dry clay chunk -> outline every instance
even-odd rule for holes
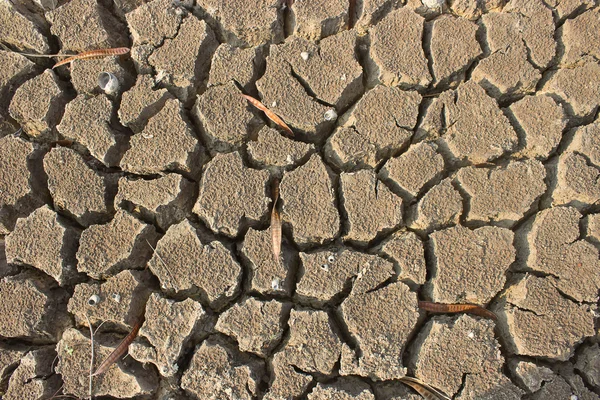
[[[553,204],[560,205],[572,205],[580,209],[584,209],[596,204],[600,198],[600,121],[598,120],[592,124],[576,128],[571,142],[566,150],[560,156],[556,165],[557,173],[556,187],[552,195]]]
[[[246,91],[252,91],[252,85],[258,77],[260,69],[264,67],[263,47],[247,48],[246,49],[235,47],[227,43],[222,43],[216,50],[213,56],[209,74],[208,87],[227,84],[232,81],[234,81],[241,85]]]
[[[456,226],[445,230],[433,232],[430,236],[432,242],[434,258],[433,275],[428,291],[434,302],[455,303],[467,302],[479,304],[486,304],[503,288],[506,278],[506,271],[515,259],[516,252],[513,246],[514,233],[507,229],[487,226],[473,230],[460,226]]]
[[[546,174],[543,164],[536,160],[510,162],[505,168],[483,168],[467,167],[459,170],[456,176],[463,190],[468,194],[470,205],[466,220],[471,221],[494,222],[501,226],[510,228],[520,221],[545,191],[546,187],[544,181]]]
[[[62,51],[82,52],[88,50],[125,46],[127,42],[125,31],[117,19],[100,3],[95,0],[73,0],[45,14],[51,25],[50,32],[57,37]]]
[[[193,205],[195,194],[195,186],[193,182],[178,174],[172,173],[151,180],[137,179],[131,180],[125,177],[119,179],[119,188],[115,200],[115,207],[120,206],[127,209],[130,204],[132,209],[141,214],[144,219],[154,221],[160,228],[165,230],[171,225],[182,221],[189,213]]]
[[[206,315],[200,303],[190,299],[179,302],[164,298],[154,292],[150,297],[146,306],[145,321],[139,332],[139,336],[145,337],[150,343],[151,347],[147,347],[140,343],[130,344],[129,351],[133,358],[141,362],[150,362],[155,364],[160,374],[167,377],[175,375],[179,368],[178,362],[183,350],[188,343],[195,327],[200,324],[206,319]]]
[[[557,278],[556,284],[558,289],[572,298],[580,302],[597,302],[600,285],[600,270],[599,251],[594,245],[585,240],[578,240],[580,237],[579,222],[582,216],[576,209],[568,207],[557,207],[544,210],[538,213],[530,224],[525,225],[523,232],[526,236],[527,256],[526,265],[527,269],[543,272]]]
[[[170,0],[154,0],[144,4],[125,15],[129,29],[131,33],[134,45],[139,45],[148,43],[154,46],[160,46],[163,42],[165,38],[172,38],[176,35],[182,19],[182,11],[173,6],[177,3],[174,3]]]
[[[58,360],[56,372],[62,375],[63,383],[63,393],[82,398],[89,396],[89,385],[91,342],[89,336],[84,334],[73,328],[66,330],[57,346]],[[115,363],[103,374],[94,378],[93,383],[93,390],[94,396],[110,396],[118,398],[129,398],[142,395],[147,395],[154,391],[158,381],[156,376],[148,370],[139,368],[134,371],[124,371],[119,363]],[[103,345],[96,340],[94,344],[95,359],[100,362],[110,355],[114,348]],[[93,369],[99,367],[98,362]]]
[[[28,19],[22,14],[17,11],[12,2],[8,1],[3,1],[0,5],[0,36],[3,42],[11,45],[21,50],[28,49],[33,50],[42,54],[47,54],[50,50],[47,40],[38,26]]]
[[[29,206],[34,206],[34,188],[31,184],[32,174],[29,169],[28,165],[34,153],[34,146],[22,139],[10,135],[0,138],[0,232],[5,233],[9,233],[2,230],[6,229],[11,230],[17,216],[22,214],[15,209],[26,208]]]
[[[483,0],[479,1],[463,0],[452,0],[449,4],[450,11],[455,14],[461,17],[474,21],[478,19],[484,13],[492,11],[498,11],[505,5],[505,0]]]
[[[95,158],[99,160],[108,166],[114,166],[118,165],[121,147],[125,139],[120,135],[116,134],[110,127],[110,123],[113,106],[111,102],[106,96],[102,95],[95,97],[90,97],[86,95],[80,95],[66,105],[64,115],[60,123],[57,127],[58,131],[65,137],[73,140],[85,146]],[[121,145],[117,147],[117,143]]]
[[[376,400],[368,385],[365,383],[356,379],[350,378],[340,378],[333,383],[325,384],[319,383],[308,395],[308,400],[327,400],[331,399],[342,400]]]
[[[165,171],[180,171],[192,175],[200,169],[199,160],[200,146],[183,117],[181,104],[177,100],[169,99],[158,113],[150,119],[143,131],[134,135],[131,139],[130,148],[123,157],[120,164],[122,169],[129,172],[140,174],[156,174]]]
[[[289,37],[284,44],[271,46],[269,58],[270,62],[275,64],[284,63],[291,65],[293,72],[308,89],[309,93],[321,101],[334,107],[338,111],[353,102],[363,92],[363,72],[355,54],[355,47],[357,38],[356,31],[350,30],[322,40],[318,44],[296,37]],[[294,6],[302,4],[297,2]]]
[[[208,88],[202,95],[198,96],[194,109],[195,116],[199,121],[203,138],[211,151],[223,152],[237,149],[253,134],[260,122],[250,110],[248,101],[242,97],[240,91],[232,81],[227,84]]]
[[[342,205],[346,212],[348,220],[348,231],[344,239],[366,244],[373,240],[379,235],[396,227],[402,223],[402,199],[390,191],[386,185],[377,179],[375,171],[371,170],[363,170],[355,173],[342,173],[340,177],[342,200]]]
[[[294,35],[316,41],[339,32],[348,26],[349,18],[348,11],[348,3],[343,0],[335,0],[331,1],[325,0],[305,0],[296,2],[290,7],[291,17],[294,22]]]
[[[141,269],[150,257],[152,251],[148,243],[156,240],[157,235],[154,226],[143,223],[125,211],[119,210],[109,223],[102,225],[93,225],[84,230],[81,236],[79,248],[77,252],[78,270],[96,279],[103,279],[125,269]]]
[[[571,65],[579,63],[582,59],[593,57],[597,59],[600,57],[600,52],[595,44],[600,41],[600,17],[598,9],[587,11],[572,19],[567,19],[559,30],[565,48],[561,62],[562,65]]]
[[[269,166],[280,167],[291,167],[302,161],[309,153],[314,151],[314,145],[292,140],[285,137],[276,130],[265,125],[258,133],[257,139],[248,142],[247,146],[249,158],[261,167]]]
[[[11,101],[9,108],[10,115],[21,125],[25,133],[34,138],[45,138],[53,137],[53,129],[61,118],[63,106],[66,102],[65,96],[62,90],[57,77],[52,70],[47,69],[41,74],[27,81],[17,89]]]
[[[360,354],[346,346],[342,349],[341,370],[341,375],[359,375],[378,380],[398,379],[406,374],[406,369],[403,365],[402,355],[408,339],[412,334],[418,319],[417,298],[415,293],[410,291],[408,286],[401,282],[395,282],[381,287],[379,286],[394,274],[392,263],[365,263],[362,268],[349,296],[345,299],[340,308],[341,315],[352,337],[356,339]]]
[[[171,226],[165,235],[158,242],[155,253],[148,264],[153,274],[157,276],[163,288],[168,290],[185,291],[196,288],[206,295],[212,307],[217,307],[236,294],[241,278],[242,271],[240,266],[233,258],[229,250],[218,241],[213,241],[205,245],[200,241],[195,228],[185,219],[179,224]]]
[[[390,13],[370,31],[371,38],[370,55],[373,61],[379,69],[379,80],[386,85],[425,88],[431,81],[431,76],[428,69],[427,60],[423,52],[422,43],[424,19],[406,6]]]
[[[509,364],[511,371],[517,378],[523,386],[527,388],[531,392],[537,392],[545,382],[550,382],[555,378],[555,374],[550,368],[539,366],[533,362],[519,361],[513,359]]]
[[[82,156],[75,151],[65,147],[56,147],[44,156],[44,169],[48,177],[48,187],[53,199],[55,209],[69,213],[78,223],[87,226],[94,223],[104,222],[109,219],[113,206],[107,201],[110,183],[108,178],[93,170],[86,164]]]
[[[242,255],[251,268],[250,277],[251,282],[249,289],[263,294],[290,293],[293,285],[293,278],[283,258],[274,258],[272,247],[272,238],[270,230],[257,231],[250,227],[246,234],[240,250]]]
[[[500,352],[500,346],[494,336],[494,324],[491,320],[477,319],[467,315],[463,315],[455,319],[447,317],[435,317],[426,324],[417,337],[412,350],[416,355],[414,359],[414,368],[416,377],[452,396],[458,393],[466,376],[465,386],[458,398],[473,400],[487,398],[492,393],[500,398],[508,400],[517,400],[521,398],[522,391],[513,384],[502,373],[504,359]]]
[[[56,340],[64,327],[70,322],[57,309],[56,299],[44,283],[36,282],[29,275],[22,274],[15,276],[7,277],[0,280],[0,317],[0,337],[9,338],[23,338],[49,340]]]
[[[580,349],[575,368],[581,372],[589,383],[596,388],[600,388],[600,347],[598,343],[583,346]]]
[[[165,39],[162,46],[153,51],[148,58],[149,63],[154,69],[157,75],[156,81],[162,81],[173,88],[180,99],[187,100],[195,94],[195,89],[207,75],[210,67],[210,61],[213,53],[219,45],[212,30],[206,23],[190,15],[179,26],[177,36],[172,39]]]
[[[130,90],[123,93],[118,113],[120,121],[123,125],[127,126],[137,133],[143,130],[148,120],[163,108],[167,100],[173,98],[166,89],[154,89],[155,84],[152,75],[139,75],[135,84]]]
[[[8,389],[3,396],[3,400],[14,400],[43,399],[50,398],[61,390],[61,377],[53,372],[53,362],[56,356],[56,351],[50,347],[42,347],[31,351],[24,356],[19,365],[12,374],[8,383]]]
[[[195,351],[189,367],[184,373],[181,379],[181,387],[199,399],[228,399],[251,400],[257,397],[258,385],[262,377],[263,362],[254,359],[250,359],[224,343],[210,339],[203,342],[201,346]]]
[[[27,351],[25,350],[0,347],[0,378],[3,382],[7,381],[14,370],[19,364],[21,359],[27,354]],[[1,389],[5,389],[5,384],[3,384]]]
[[[241,303],[237,303],[232,307],[220,315],[219,319],[215,326],[216,330],[232,337],[237,341],[240,351],[254,353],[265,358],[273,348],[280,340],[283,333],[283,323],[282,318],[283,304],[274,300],[266,302],[257,300],[253,298],[246,298]]]
[[[286,363],[293,366],[301,372],[331,374],[340,357],[342,344],[332,328],[328,314],[324,311],[292,310],[288,323],[290,331],[289,337],[281,351]],[[271,387],[276,387],[282,383],[278,381],[281,371],[275,370],[275,379]],[[296,395],[288,391],[287,397]]]
[[[286,360],[285,354],[282,351],[274,355],[272,363],[272,368],[274,372],[274,378],[270,383],[268,391],[264,396],[264,400],[286,400],[292,397],[302,395],[306,390],[308,386],[313,380],[312,376],[307,373],[300,372],[297,367],[289,364]]]
[[[9,264],[29,265],[39,269],[52,277],[61,285],[67,284],[76,274],[75,261],[75,253],[77,249],[80,231],[68,225],[65,220],[46,205],[36,210],[26,218],[22,218],[18,220],[14,231],[6,237],[6,259]]]
[[[125,270],[101,283],[82,283],[76,286],[73,295],[68,303],[68,311],[73,314],[78,325],[87,325],[87,315],[92,325],[96,325],[105,321],[110,321],[129,331],[133,325],[137,323],[143,314],[146,302],[150,294],[149,286],[151,275],[146,271]]]
[[[419,231],[429,232],[441,229],[458,224],[463,210],[463,200],[459,191],[455,189],[452,183],[452,178],[446,178],[427,192],[419,201],[410,212],[408,226]]]
[[[321,251],[313,253],[300,253],[299,279],[295,293],[302,299],[321,305],[332,300],[340,295],[367,265],[374,265],[378,268],[385,269],[391,269],[391,263],[375,255],[369,255],[349,250],[343,250],[338,252],[332,251]]]
[[[407,144],[412,134],[411,130],[416,126],[419,107],[422,97],[415,91],[404,91],[398,88],[379,85],[364,95],[350,111],[342,126],[336,129],[326,143],[325,152],[327,158],[341,168],[360,166],[376,167],[382,160],[389,157]]]
[[[356,10],[357,15],[352,17],[359,31],[367,31],[371,25],[373,25],[390,11],[390,10],[399,6],[401,2],[400,0],[362,0],[362,7]]]
[[[588,305],[580,305],[564,298],[555,287],[554,278],[540,278],[533,276],[525,276],[517,284],[510,287],[506,294],[494,308],[494,312],[498,315],[500,332],[510,353],[535,357],[543,357],[563,361],[570,359],[574,352],[577,345],[587,337],[594,335],[594,315],[590,310]]]
[[[552,95],[563,101],[566,113],[570,116],[581,118],[594,114],[598,108],[600,101],[600,65],[594,61],[590,61],[571,68],[559,69],[546,83],[543,88],[542,92]]]
[[[27,80],[31,78],[37,69],[35,64],[24,56],[10,51],[0,50],[0,64],[4,66],[0,71],[0,106],[4,111],[9,103],[15,89]],[[0,37],[2,37],[1,32]]]
[[[558,104],[549,95],[536,95],[534,96],[527,96],[510,106],[509,110],[513,115],[524,136],[524,140],[525,146],[519,153],[526,157],[545,159],[556,149],[562,137],[562,132],[566,125],[566,120],[562,106]]]
[[[535,68],[545,68],[555,55],[554,28],[552,13],[540,0],[526,2],[520,1],[512,3],[504,9],[509,12],[487,14],[481,18],[486,29],[487,41],[491,54],[480,62],[473,73],[473,79],[483,86],[495,97],[511,94],[533,92],[542,74]],[[516,29],[517,25],[522,28]]]
[[[205,166],[200,184],[198,200],[193,210],[214,232],[233,237],[238,235],[246,222],[262,220],[268,210],[269,199],[265,195],[266,185],[269,175],[266,170],[256,170],[245,167],[239,152],[225,154],[218,154]]]
[[[283,9],[280,5],[280,0],[239,0],[235,2],[224,2],[220,0],[198,0],[195,5],[206,13],[209,18],[213,18],[219,23],[220,35],[226,42],[239,47],[257,46],[267,42],[276,43],[282,41],[284,36],[283,27]]]
[[[319,103],[307,93],[303,85],[293,74],[292,66],[280,59],[269,56],[265,73],[256,83],[262,101],[267,107],[281,118],[292,128],[302,132],[310,141],[317,141],[322,139],[322,135],[333,125],[334,121],[329,118],[331,108]]]
[[[427,270],[426,272],[425,256],[423,243],[415,233],[408,231],[397,231],[392,234],[382,243],[381,250],[382,252],[392,258],[396,266],[398,279],[410,279],[411,281],[420,285],[425,283]]]
[[[416,197],[423,187],[436,178],[443,172],[444,166],[444,160],[442,156],[437,153],[437,147],[434,143],[426,142],[422,142],[412,146],[404,153],[398,157],[389,160],[383,167],[380,173],[380,177],[389,182],[398,191],[410,198]]]
[[[598,400],[600,397],[595,393],[590,391],[584,383],[581,376],[577,375],[572,372],[567,372],[564,376],[554,375],[553,380],[545,384],[545,385],[530,398],[533,400],[543,400],[551,398],[593,400]]]
[[[295,242],[300,245],[315,243],[321,244],[327,241],[333,240],[340,230],[340,218],[335,203],[332,182],[326,167],[318,155],[314,153],[307,163],[295,170],[285,174],[281,182],[280,195],[283,202],[283,210],[282,217],[285,222],[291,225]]]
[[[515,148],[518,142],[518,137],[506,116],[502,113],[494,99],[490,98],[478,84],[472,81],[468,81],[453,91],[444,92],[428,109],[424,119],[424,128],[432,140],[440,136],[440,140],[457,160],[466,159],[476,164],[486,162],[499,157]],[[439,123],[440,118],[445,124]]]
[[[478,26],[474,23],[462,18],[457,18],[449,15],[437,18],[432,22],[430,48],[432,60],[432,70],[435,82],[444,82],[454,75],[462,72],[471,65],[476,58],[483,53],[476,37]]]

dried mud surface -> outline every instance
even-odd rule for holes
[[[414,376],[457,400],[600,400],[600,116],[600,6],[597,0],[114,0],[22,0],[0,2],[0,289],[0,398],[7,400],[82,398],[158,400],[211,399],[285,400],[302,399],[414,400],[421,397],[400,379]],[[129,55],[81,61],[52,70],[55,60],[30,56],[129,46]],[[497,314],[497,321],[470,314],[431,314],[419,308],[419,301],[478,304]],[[127,355],[89,383],[91,357],[94,370],[143,318],[139,332]],[[284,229],[280,257],[273,256],[270,218],[275,184]],[[258,98],[293,129],[290,136],[253,107],[240,94]],[[117,90],[105,94],[96,82],[100,72],[111,72],[120,84]]]

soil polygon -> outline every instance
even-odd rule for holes
[[[231,81],[235,81],[247,91],[250,91],[264,65],[264,47],[257,47],[244,49],[232,46],[227,43],[222,43],[216,50],[213,56],[210,71],[208,83],[208,87],[227,84]]]
[[[307,163],[293,171],[285,174],[281,182],[280,195],[283,202],[283,210],[282,217],[283,221],[291,226],[294,240],[299,245],[312,244],[320,244],[333,240],[340,230],[340,218],[338,210],[334,203],[335,199],[332,182],[327,168],[318,155],[314,153]]]
[[[200,183],[199,196],[193,210],[214,232],[232,237],[238,236],[245,224],[254,221],[259,221],[264,217],[268,210],[269,199],[266,195],[266,187],[269,174],[264,170],[260,171],[245,167],[239,152],[224,154],[218,154],[205,166],[202,179]]]
[[[86,95],[80,95],[66,105],[64,115],[56,129],[66,138],[73,140],[85,146],[95,158],[99,160],[108,166],[114,166],[118,165],[120,154],[125,143],[125,138],[113,130],[110,123],[113,109],[113,104],[106,96],[102,95],[95,97],[90,97]]]
[[[380,234],[391,230],[402,223],[402,199],[390,191],[385,184],[378,180],[374,171],[370,170],[364,170],[358,172],[340,174],[342,205],[347,215],[348,223],[348,230],[344,238],[350,241],[365,244],[373,240]]]
[[[452,178],[446,178],[427,192],[413,208],[410,213],[408,226],[413,229],[423,232],[431,232],[435,230],[440,230],[447,227],[457,225],[463,212],[463,200],[462,196],[452,183]]]
[[[286,137],[279,133],[276,129],[265,126],[258,132],[256,140],[252,140],[247,143],[248,155],[253,162],[262,167],[283,167],[287,168],[295,166],[305,159],[309,153],[314,152],[314,145],[295,141]]]
[[[127,23],[130,29],[134,45],[139,45],[147,43],[156,46],[160,46],[163,42],[165,38],[171,39],[176,36],[182,19],[182,13],[181,9],[177,9],[172,1],[168,0],[155,0],[145,4],[126,14]]]
[[[17,220],[15,228],[6,238],[6,261],[11,264],[28,265],[37,268],[55,279],[60,285],[69,284],[77,275],[75,254],[77,249],[80,233],[79,229],[73,227],[46,205],[36,210],[27,217]]]
[[[397,231],[392,234],[382,243],[381,250],[383,253],[391,257],[399,270],[398,275],[398,279],[408,279],[417,284],[424,284],[426,277],[426,267],[424,251],[424,247],[422,242],[417,235],[409,231]]]
[[[90,168],[85,162],[82,156],[74,150],[64,147],[56,147],[44,156],[44,169],[48,177],[48,187],[53,199],[55,208],[69,215],[82,225],[87,226],[91,224],[104,222],[110,219],[112,210],[113,183],[108,176],[104,176]]]
[[[486,304],[503,288],[506,278],[506,273],[509,267],[515,259],[516,253],[513,243],[514,235],[509,229],[487,226],[473,230],[460,226],[450,228],[435,232],[430,235],[433,254],[433,275],[427,290],[433,301],[445,303],[457,303],[466,302],[480,304]],[[456,277],[465,277],[460,279]]]
[[[328,36],[338,33],[348,26],[349,15],[348,14],[348,3],[342,0],[307,0],[297,2],[291,8],[292,18],[294,25],[294,35],[311,40],[317,41]]]
[[[19,365],[12,374],[8,383],[8,390],[3,394],[3,399],[8,400],[15,400],[45,398],[50,397],[60,389],[61,381],[60,377],[53,373],[53,362],[56,356],[56,351],[50,347],[43,347],[38,349],[31,351],[24,356]]]
[[[342,378],[333,383],[327,384],[319,383],[308,395],[308,400],[325,400],[329,399],[348,400],[376,400],[369,386],[364,382],[354,379],[348,379]]]
[[[241,279],[242,268],[233,257],[230,251],[219,241],[201,241],[195,227],[185,220],[178,224],[171,226],[160,240],[156,246],[154,254],[148,264],[151,271],[159,280],[163,289],[174,292],[199,290],[207,299],[210,305],[217,308],[237,293]]]
[[[167,100],[173,98],[166,89],[155,89],[154,79],[149,75],[139,75],[134,86],[123,94],[118,112],[119,118],[122,124],[131,128],[134,133],[140,132],[145,126],[149,119],[160,111],[164,106]]]
[[[0,6],[0,36],[4,42],[13,46],[21,50],[32,50],[42,54],[49,51],[49,46],[47,38],[41,31],[40,27],[18,11],[13,3],[9,2],[3,2]]]

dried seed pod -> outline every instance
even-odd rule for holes
[[[485,318],[489,318],[493,320],[497,320],[497,316],[493,312],[486,309],[480,306],[473,304],[446,304],[424,301],[419,301],[418,305],[421,309],[432,312],[445,313],[458,313],[462,312],[480,316]]]

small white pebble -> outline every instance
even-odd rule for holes
[[[152,139],[154,136],[151,134],[146,133],[142,133],[141,136],[146,139]]]
[[[446,0],[422,0],[423,5],[431,9],[437,9],[442,7],[445,1]]]
[[[280,280],[278,278],[274,278],[271,283],[271,286],[273,290],[279,290],[280,286]]]
[[[273,101],[271,107],[276,107],[277,106],[277,102],[275,101]]]
[[[578,400],[578,396],[574,395],[571,395],[570,400]]]
[[[346,74],[342,74],[342,77],[341,75],[340,80],[345,81],[346,81],[347,77]]]
[[[331,121],[336,120],[338,116],[335,110],[331,109],[324,113],[324,119],[327,121]]]
[[[472,339],[474,338],[474,334],[471,330],[471,332],[469,332],[467,336]]]
[[[288,154],[286,158],[286,162],[289,164],[292,164],[294,161],[291,155]]]
[[[111,297],[112,297],[112,298],[115,302],[120,303],[121,299],[121,298],[120,294],[116,293],[113,293]]]
[[[300,54],[301,58],[305,61],[307,61],[309,57],[309,53],[307,52],[301,52]]]
[[[322,266],[321,264],[321,269],[325,271],[328,271],[329,269],[329,265],[327,264],[323,264]]]

